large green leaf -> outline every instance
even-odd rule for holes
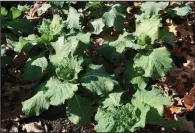
[[[160,21],[162,20],[160,18],[156,16],[152,16],[151,18],[141,20],[141,22],[136,24],[136,30],[134,34],[136,35],[134,36],[138,36],[137,37],[142,43],[146,38],[147,36],[150,37],[151,41],[151,43],[154,43],[155,40],[158,39],[159,33],[159,29],[162,25]]]
[[[122,92],[113,92],[111,93],[104,99],[102,103],[103,103],[103,108],[105,108],[111,106],[120,106],[121,104],[120,105],[121,99],[121,95],[124,93]]]
[[[84,55],[84,50],[89,46],[90,36],[92,34],[88,33],[84,34],[85,33],[78,33],[77,35],[69,37],[66,40],[64,36],[59,37],[57,41],[52,43],[51,44],[55,51],[55,55],[50,55],[50,61],[55,65],[59,65],[63,58],[67,57],[71,54],[73,55],[77,55],[81,56]]]
[[[169,9],[167,13],[173,17],[177,16],[176,15],[180,16],[184,16],[191,12],[192,12],[192,10],[190,6],[186,5],[181,7],[176,7],[172,9]]]
[[[17,35],[19,34],[20,35],[24,33],[27,34],[31,34],[33,32],[34,26],[29,20],[25,19],[15,19],[13,20],[6,24],[6,25],[11,31]]]
[[[24,68],[23,78],[24,80],[33,81],[41,79],[43,75],[44,70],[46,70],[48,65],[47,59],[46,58],[42,56],[37,56],[39,57],[34,57],[29,59],[25,65]]]
[[[85,50],[89,47],[90,43],[90,39],[91,33],[87,32],[87,33],[78,32],[80,33],[75,34],[77,35],[70,36],[66,39],[69,40],[78,40],[78,43],[71,44],[72,46],[72,53],[75,55],[83,56],[84,54],[84,50]]]
[[[162,117],[164,113],[164,105],[170,106],[172,104],[171,97],[167,97],[163,95],[163,92],[159,89],[155,87],[153,87],[151,91],[143,90],[137,90],[137,91],[133,96],[131,101],[132,103],[135,107],[139,107],[139,106],[144,104],[150,107],[150,109],[147,114],[146,119],[146,123],[147,123],[164,126],[167,130],[170,130],[175,127],[176,128],[178,128],[178,124],[177,122],[173,120],[169,121],[166,120]]]
[[[91,33],[98,35],[99,34],[102,32],[105,25],[102,18],[98,18],[100,19],[96,19],[90,22],[91,29]]]
[[[95,120],[96,120],[98,124],[95,126],[95,130],[98,132],[125,132],[129,131],[133,132],[134,131],[136,127],[145,127],[146,115],[149,110],[149,106],[142,104],[139,105],[139,108],[135,107],[128,103],[128,104],[118,107],[110,107],[106,109],[100,108],[99,108],[97,113],[95,116]]]
[[[65,100],[72,98],[75,92],[78,89],[76,84],[72,84],[67,82],[62,82],[58,79],[53,77],[51,77],[47,82],[45,86],[49,89],[48,90],[45,95],[46,98],[50,100],[50,104],[53,105],[57,106],[58,105],[64,104]]]
[[[78,33],[71,36],[68,36],[67,40],[68,38],[68,40],[75,39],[76,39],[86,44],[89,44],[90,40],[91,33],[87,32],[87,33],[82,32],[78,32]]]
[[[94,94],[100,95],[104,95],[113,90],[114,89],[114,85],[118,83],[118,82],[113,79],[113,77],[109,75],[104,71],[104,67],[101,65],[90,65],[87,71],[82,78],[81,81],[82,86],[90,91]]]
[[[50,25],[50,31],[52,34],[53,35],[60,35],[64,26],[63,26],[62,22],[62,18],[58,15],[54,15]]]
[[[167,32],[163,30],[160,30],[159,35],[159,40],[161,40],[169,44],[174,48],[176,48],[176,42],[175,44],[176,38],[173,33]]]
[[[23,108],[22,106],[22,110],[25,114],[30,115],[35,115],[37,116],[41,114],[39,113],[41,113],[49,108],[49,101],[50,100],[46,99],[45,95],[44,95],[47,90],[47,88],[45,88],[44,84],[43,84],[39,86],[37,90],[39,91],[32,97],[24,102],[22,102]]]
[[[168,6],[169,2],[146,2],[141,5],[141,10],[147,14],[148,15],[152,15],[153,14],[158,15],[158,12],[162,10],[163,10]]]
[[[12,13],[12,17],[13,19],[18,18],[21,14],[22,12],[18,9],[14,7],[13,6],[10,10]]]
[[[134,42],[136,39],[133,35],[126,32],[122,34],[121,34],[116,41],[104,43],[102,47],[98,48],[97,51],[106,58],[110,60],[114,59],[118,59],[122,54],[122,53],[125,49],[126,48],[131,48],[137,50],[145,48],[146,47],[138,44],[137,44]],[[109,51],[109,55],[108,53]]]
[[[83,14],[82,13],[78,13],[76,9],[70,6],[69,9],[68,16],[66,22],[67,29],[74,30],[75,29],[79,29],[80,31],[81,27],[80,25],[81,21],[82,17],[83,19]]]
[[[21,51],[25,51],[26,53],[29,52],[34,45],[37,45],[38,41],[38,36],[34,34],[32,34],[27,37],[21,37],[19,38],[19,42],[15,43],[14,50],[15,52],[19,52],[20,54]]]
[[[139,14],[135,14],[136,22],[139,22],[145,19],[147,19],[151,17],[152,15],[156,15],[157,16],[160,10],[161,11],[163,10],[168,6],[169,2],[144,2],[143,4],[142,2],[141,9],[142,13],[138,15]]]
[[[52,35],[50,36],[60,35],[62,32],[63,27],[64,27],[62,22],[62,18],[58,15],[54,15],[52,21],[45,19],[43,19],[42,23],[39,29],[39,32],[43,35],[48,36]]]
[[[82,125],[86,125],[90,123],[91,122],[92,112],[92,104],[90,100],[90,99],[83,97],[82,97],[78,95],[74,95],[69,101],[68,99],[67,108],[67,115],[70,121],[74,123],[75,124]]]
[[[111,6],[109,10],[108,11],[104,13],[102,18],[104,19],[105,23],[108,27],[113,27],[117,30],[121,30],[124,26],[125,14],[125,8],[124,6],[119,4],[114,4],[116,5]]]
[[[151,53],[147,54],[139,53],[135,56],[134,61],[134,66],[132,67],[139,69],[141,68],[144,72],[144,76],[147,77],[157,78],[162,77],[172,68],[172,64],[173,64],[172,60],[170,56],[170,52],[164,47],[160,48],[153,49],[153,51]]]
[[[173,129],[180,129],[180,125],[178,121],[174,120],[165,120],[161,115],[160,116],[158,112],[155,108],[151,108],[147,115],[146,119],[146,123],[157,125],[163,126],[166,130],[170,132],[171,131],[173,131]]]
[[[74,39],[66,40],[64,36],[60,36],[62,37],[59,37],[57,41],[50,44],[53,46],[53,47],[55,51],[55,55],[50,55],[50,57],[49,57],[51,62],[55,65],[59,65],[63,59],[63,58],[68,57],[69,54],[75,50],[75,48],[79,42],[77,39]]]
[[[142,76],[143,74],[143,72],[138,69],[133,68],[133,66],[131,62],[126,68],[124,73],[125,75],[125,79],[128,84],[133,84],[136,89],[144,89],[146,87],[148,79],[147,78]]]
[[[170,105],[172,104],[171,97],[165,97],[159,88],[154,87],[153,86],[151,91],[143,90],[145,89],[141,90],[137,90],[135,94],[134,94],[132,99],[131,101],[134,106],[139,106],[139,104],[143,104],[143,103],[150,106],[151,107],[156,109],[161,117],[163,114],[163,105]]]

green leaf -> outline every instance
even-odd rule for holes
[[[151,109],[148,113],[146,119],[146,123],[157,125],[163,126],[168,132],[169,132],[173,131],[174,127],[176,129],[180,129],[180,125],[178,121],[174,120],[165,120],[161,115],[160,116],[158,112],[155,108],[151,108]]]
[[[75,124],[81,125],[81,126],[89,124],[91,122],[92,112],[92,104],[90,100],[90,99],[83,97],[82,97],[78,95],[74,95],[69,101],[68,99],[67,108],[67,115],[70,121],[74,123]]]
[[[87,32],[87,33],[82,32],[78,32],[78,33],[75,34],[75,32],[73,35],[71,34],[67,36],[67,40],[76,39],[86,44],[87,44],[91,41],[90,40],[91,33]]]
[[[125,49],[126,48],[131,48],[137,50],[145,48],[145,46],[142,46],[138,44],[134,43],[135,39],[135,37],[133,35],[126,32],[124,33],[119,35],[118,39],[115,41],[103,44],[104,45],[96,50],[107,59],[111,60],[121,58],[119,57],[123,54],[122,53]],[[109,51],[109,55],[108,53]]]
[[[171,97],[165,97],[161,91],[161,90],[155,87],[153,87],[151,91],[141,90],[137,90],[137,91],[133,96],[132,101],[131,99],[132,104],[136,107],[144,104],[149,106],[150,108],[151,109],[147,112],[146,119],[146,123],[148,123],[158,125],[165,127],[165,129],[170,131],[171,129],[175,128],[179,128],[178,125],[179,125],[177,121],[173,120],[168,121],[163,118],[164,110],[163,106],[166,105],[170,106],[172,104]]]
[[[41,25],[39,29],[39,32],[44,35],[44,34],[49,36],[49,35],[53,36],[60,35],[64,26],[63,26],[62,22],[62,18],[58,15],[56,13],[53,17],[52,21],[44,19],[43,20]]]
[[[99,34],[102,32],[105,25],[102,18],[98,18],[100,19],[96,19],[91,22],[90,23],[91,28],[92,27],[91,33],[98,35]]]
[[[67,29],[73,30],[78,29],[80,30],[81,28],[80,24],[81,22],[82,17],[83,19],[83,14],[82,13],[78,13],[76,9],[70,6],[69,9],[68,16],[66,22]]]
[[[125,15],[125,10],[124,6],[119,4],[116,4],[114,5],[109,9],[110,10],[104,13],[102,18],[104,19],[105,23],[108,27],[114,27],[114,29],[119,30],[123,29],[124,25]]]
[[[132,63],[130,63],[126,68],[124,73],[125,75],[125,79],[128,84],[133,84],[136,89],[144,89],[147,85],[147,83],[148,79],[142,76],[143,74],[143,72],[134,68],[133,67]]]
[[[139,104],[139,108],[135,107],[128,103],[127,104],[119,107],[110,107],[106,109],[100,108],[99,108],[97,113],[95,116],[95,120],[96,120],[98,124],[95,126],[95,130],[98,132],[126,132],[130,131],[132,132],[134,131],[136,127],[144,127],[145,125],[145,121],[146,115],[150,107],[143,104]]]
[[[158,12],[162,10],[163,10],[168,6],[169,2],[157,2],[159,3],[155,2],[146,2],[141,5],[141,10],[147,14],[148,15],[153,15],[151,14],[158,15]]]
[[[101,8],[101,6],[102,6],[100,1],[94,2],[95,1],[91,1],[87,3],[86,8],[88,8],[92,10],[95,10]]]
[[[137,90],[135,94],[134,94],[132,99],[131,101],[134,106],[139,106],[139,105],[144,103],[145,104],[150,106],[151,107],[156,109],[161,117],[163,114],[163,105],[170,105],[172,104],[171,97],[165,97],[159,88],[154,87],[153,86],[151,91],[143,90],[145,89],[141,90]]]
[[[44,85],[45,84],[41,85],[40,85],[38,89],[38,92],[32,97],[24,102],[22,102],[22,107],[23,105],[22,110],[23,112],[28,115],[35,115],[37,116],[41,114],[39,113],[41,113],[49,108],[49,102],[46,98],[45,95],[44,95],[47,90]]]
[[[50,7],[57,8],[62,8],[65,2],[66,1],[48,1],[48,3],[52,6]]]
[[[53,21],[52,19],[50,26],[50,31],[52,34],[53,35],[60,35],[64,26],[63,26],[62,22],[62,18],[58,15],[56,13],[53,17]]]
[[[156,16],[152,16],[152,17],[148,19],[144,19],[140,22],[142,23],[137,23],[136,27],[136,31],[135,31],[134,35],[138,37],[137,38],[141,40],[146,38],[147,36],[151,38],[151,43],[153,44],[156,39],[158,39],[159,33],[159,29],[162,25],[160,21],[162,20],[160,18]]]
[[[84,50],[89,46],[90,36],[92,34],[88,33],[79,33],[75,35],[67,38],[66,40],[64,36],[59,37],[57,41],[52,43],[51,44],[54,49],[56,54],[54,55],[50,55],[50,61],[55,65],[59,65],[63,58],[68,57],[69,54],[83,56],[84,54]]]
[[[5,34],[6,40],[6,44],[8,44],[12,46],[14,49],[15,47],[18,43],[19,39],[18,41],[19,38],[17,37],[12,33],[7,33],[9,34]]]
[[[82,58],[78,58],[74,56],[71,56],[64,58],[57,68],[56,71],[57,78],[61,80],[62,81],[73,82],[78,79],[78,74],[82,69],[82,68],[81,64],[83,63],[83,59]]]
[[[139,69],[141,68],[144,72],[144,75],[142,76],[156,78],[162,77],[172,68],[173,62],[170,56],[170,52],[164,47],[161,48],[156,48],[155,50],[154,48],[152,52],[148,54],[138,53],[134,58],[134,63],[133,67]]]
[[[18,18],[21,14],[22,12],[18,9],[14,7],[13,6],[10,10],[12,13],[12,17],[13,19]]]
[[[173,120],[174,121],[169,121],[165,120],[162,116],[163,116],[164,110],[163,106],[165,105],[170,106],[172,104],[171,97],[165,97],[160,89],[153,86],[152,90],[151,91],[143,90],[137,90],[135,94],[133,96],[131,101],[134,106],[136,107],[144,104],[149,106],[150,108],[150,109],[147,114],[146,119],[146,123],[147,123],[164,126],[167,130],[170,130],[175,127],[176,128],[178,128],[178,124],[177,122]]]
[[[76,84],[74,84],[66,82],[61,82],[59,79],[52,77],[47,81],[46,86],[48,89],[48,90],[45,95],[47,99],[51,100],[50,101],[50,104],[53,105],[57,106],[58,105],[64,104],[65,100],[72,98],[74,94],[77,90],[78,88]]]
[[[56,13],[53,17],[52,21],[51,21],[47,19],[43,19],[41,26],[39,28],[39,32],[42,34],[41,39],[42,43],[48,44],[51,41],[57,36],[59,36],[62,32],[64,26],[62,22],[62,18],[58,15]]]
[[[37,56],[39,57],[34,57],[29,59],[25,65],[24,68],[23,78],[24,80],[33,81],[41,79],[43,75],[44,70],[46,70],[48,65],[47,59],[46,58],[42,56]]]
[[[19,5],[17,6],[18,10],[20,10],[22,12],[26,11],[31,8],[30,7],[29,5]]]
[[[192,12],[192,10],[190,6],[186,5],[181,7],[176,7],[172,9],[168,10],[168,12],[167,13],[173,17],[177,16],[176,15],[180,16],[184,16],[187,15],[187,14]]]
[[[16,43],[14,50],[15,52],[19,52],[20,53],[25,46],[25,44],[26,46],[28,42],[23,38],[21,37],[20,36],[19,41],[20,42]]]
[[[106,99],[104,99],[103,103],[102,101],[103,105],[103,108],[106,108],[112,106],[120,106],[121,104],[120,105],[121,99],[121,95],[124,93],[122,92],[113,92],[109,94]]]
[[[124,33],[119,35],[118,39],[115,41],[109,43],[110,46],[116,48],[116,52],[121,53],[123,52],[125,48],[131,48],[136,50],[144,48],[142,47],[144,46],[140,46],[139,44],[134,43],[135,39],[135,38],[132,34],[128,34],[127,32]]]
[[[84,54],[84,50],[85,50],[89,47],[90,43],[90,39],[91,33],[87,32],[87,33],[78,32],[80,33],[78,33],[75,35],[68,37],[67,40],[72,40],[74,43],[74,40],[78,40],[78,43],[71,44],[72,48],[72,53],[75,55],[83,56]]]
[[[1,15],[6,16],[8,13],[7,9],[5,7],[1,7]]]
[[[29,36],[28,34],[28,37],[23,38],[33,45],[38,45],[36,44],[40,41],[39,40],[38,36],[34,34],[30,34]]]
[[[68,57],[69,54],[74,52],[77,46],[78,46],[79,40],[75,39],[66,40],[64,36],[60,36],[62,37],[59,37],[57,41],[52,43],[51,44],[54,49],[56,54],[54,55],[50,55],[50,57],[49,57],[51,62],[55,65],[59,65],[60,63],[63,59],[63,58]]]
[[[27,37],[21,37],[19,38],[19,42],[13,42],[14,44],[14,50],[15,52],[19,52],[20,53],[22,51],[26,52],[26,53],[30,51],[33,47],[35,45],[37,45],[38,41],[38,36],[34,34],[32,34]]]
[[[46,19],[43,19],[41,24],[39,28],[40,29],[38,29],[41,34],[50,34],[50,24],[51,24],[50,20]],[[52,34],[52,33],[51,32],[51,34]]]
[[[19,35],[17,34],[21,35],[23,33],[27,34],[31,34],[33,32],[34,26],[29,20],[25,19],[15,19],[11,21],[7,24],[6,25],[14,34]],[[26,28],[27,27],[29,28]]]
[[[90,91],[94,94],[100,95],[104,95],[108,93],[114,89],[114,85],[117,84],[118,84],[118,82],[114,80],[112,76],[108,75],[104,70],[104,67],[101,65],[90,65],[87,71],[82,78],[81,81],[82,86]]]
[[[159,40],[161,40],[169,44],[174,48],[176,48],[176,42],[175,44],[176,38],[173,33],[167,32],[163,30],[160,30],[159,35]]]
[[[29,35],[29,36],[25,38],[21,37],[19,38],[19,42],[15,44],[14,49],[15,52],[19,52],[20,53],[22,51],[26,52],[26,53],[30,51],[31,50],[33,46],[37,44],[37,39],[35,35]]]

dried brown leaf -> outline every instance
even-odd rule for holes
[[[193,36],[193,32],[191,27],[190,26],[186,26],[183,24],[179,25],[177,25],[176,30],[179,34],[178,34],[181,39],[184,39],[188,37],[190,38],[191,43],[194,43]]]
[[[170,109],[169,107],[165,106],[164,107],[164,113],[165,119],[169,120],[173,120],[174,119],[174,115]]]
[[[185,95],[184,98],[184,104],[187,110],[188,111],[192,111],[195,105],[195,88],[192,88],[189,94]]]
[[[169,106],[169,108],[173,115],[174,114],[179,114],[183,112],[182,109],[182,107],[180,107],[172,105],[170,108]]]
[[[181,95],[186,95],[184,94],[190,90],[187,89],[190,89],[192,87],[195,80],[194,72],[191,68],[187,67],[182,67],[184,68],[173,68],[166,76],[164,80],[162,80],[160,84],[174,90],[177,93]]]

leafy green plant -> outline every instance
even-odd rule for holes
[[[14,51],[18,53],[24,52],[29,53],[35,45],[40,49],[40,53],[35,55],[29,55],[28,59],[23,68],[23,79],[29,81],[38,81],[43,80],[44,82],[36,88],[36,91],[33,96],[22,103],[22,111],[28,115],[39,115],[53,106],[66,105],[66,110],[69,120],[78,125],[86,125],[92,122],[92,117],[95,113],[95,130],[98,132],[117,132],[134,131],[139,127],[144,127],[149,123],[163,126],[168,130],[174,127],[179,128],[176,121],[168,121],[163,118],[163,105],[169,106],[172,104],[171,97],[165,97],[158,87],[152,86],[152,90],[148,91],[148,83],[149,79],[158,79],[165,76],[171,69],[174,65],[171,54],[162,42],[168,43],[174,47],[174,35],[163,30],[162,15],[158,13],[167,8],[170,2],[147,2],[143,3],[140,10],[141,14],[135,14],[135,31],[130,33],[125,29],[126,11],[127,5],[120,3],[103,4],[102,2],[86,2],[84,9],[78,9],[76,3],[54,2],[47,2],[39,11],[41,14],[49,8],[57,8],[63,12],[58,12],[48,19],[43,19],[37,24],[36,31],[38,32],[33,33],[34,28],[28,20],[23,18],[18,18],[27,7],[13,7],[9,12],[5,8],[1,8],[2,21],[9,21],[9,24],[4,23],[1,27],[9,29],[15,34],[19,35],[16,41],[6,39],[14,44]],[[119,80],[119,76],[112,71],[108,72],[105,63],[98,63],[94,61],[93,54],[97,55],[113,65],[116,60],[120,62],[117,66],[124,67],[124,83],[132,89],[132,98],[128,100],[123,99],[123,95],[126,90]],[[94,48],[92,44],[93,37],[101,37],[101,33],[110,31],[119,33],[118,38],[113,41],[104,41],[101,47]],[[171,9],[164,13],[172,16],[176,15],[183,16],[190,12],[191,7],[184,7]],[[2,45],[1,59],[6,58],[5,49],[5,45]],[[132,52],[130,57],[126,57],[125,52],[129,50]],[[6,18],[10,11],[12,14],[12,20]],[[98,105],[98,109],[94,111],[93,107],[94,103]],[[179,9],[184,10],[183,14]]]

